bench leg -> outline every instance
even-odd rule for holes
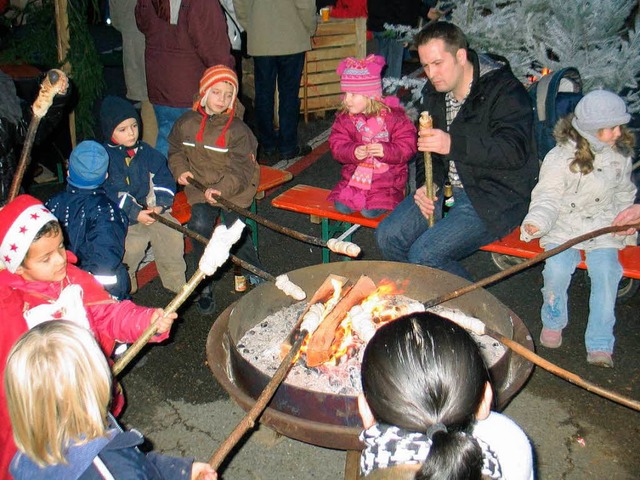
[[[250,218],[246,218],[246,224],[251,228],[252,232],[252,239],[257,252],[258,250],[258,226],[256,222]],[[249,209],[252,213],[257,214],[257,203],[254,197],[251,204]]]

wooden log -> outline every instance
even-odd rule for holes
[[[326,362],[331,358],[333,345],[337,329],[346,314],[353,306],[358,304],[375,292],[377,288],[375,284],[371,278],[363,275],[358,280],[354,286],[338,303],[322,322],[318,328],[312,335],[307,346],[306,357],[306,363],[308,367],[314,367]]]
[[[300,325],[305,315],[313,305],[320,302],[325,303],[330,299],[334,292],[334,283],[336,282],[340,284],[343,288],[349,284],[349,278],[340,276],[333,274],[327,275],[327,277],[316,291],[311,298],[303,311],[300,315],[295,325],[290,334],[281,345],[280,351],[281,349],[280,357],[284,358],[288,353],[300,334]]]

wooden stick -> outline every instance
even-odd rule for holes
[[[131,345],[112,367],[113,376],[117,376],[142,349],[151,339],[157,332],[157,320],[149,325],[136,341]],[[198,269],[187,283],[183,286],[181,290],[174,298],[164,310],[165,316],[174,312],[179,308],[205,277],[205,273]]]
[[[172,222],[169,220],[154,212],[150,212],[150,216],[160,223],[182,233],[204,245],[207,245],[209,241],[206,237],[177,223]],[[256,275],[266,280],[274,282],[276,281],[276,277],[267,272],[256,267],[250,263],[245,261],[234,255],[230,254],[229,256],[232,262],[238,265]]]
[[[232,432],[214,453],[209,461],[209,463],[216,471],[226,456],[245,434],[250,429],[255,425],[255,422],[262,413],[280,385],[288,373],[308,333],[305,329],[300,333],[291,349],[283,360],[270,381],[265,387],[253,406]]]
[[[323,247],[328,248],[335,253],[346,255],[354,258],[358,256],[361,250],[359,246],[354,243],[345,241],[339,241],[330,238],[327,242],[320,238],[312,236],[278,224],[239,206],[220,196],[214,195],[216,201],[226,208],[255,221],[277,232],[307,243]],[[189,176],[188,182],[195,187],[203,192],[208,189],[205,185]]]
[[[21,154],[11,186],[7,198],[7,203],[13,200],[18,195],[25,172],[31,160],[30,154],[34,143],[38,127],[41,120],[46,114],[51,105],[56,94],[60,93],[64,94],[68,86],[68,78],[61,70],[51,69],[47,74],[41,85],[39,94],[32,106],[32,111],[33,115],[29,124],[25,140]]]
[[[424,303],[426,309],[463,295],[482,287],[495,282],[543,261],[550,257],[584,241],[609,233],[624,231],[630,228],[640,229],[640,223],[618,226],[613,226],[605,227],[583,234],[568,241],[552,249],[541,253],[523,262],[457,290],[442,295]]]
[[[426,194],[429,199],[433,200],[435,195],[434,193],[432,157],[430,152],[423,152],[425,171],[425,180]],[[433,122],[431,117],[427,111],[423,111],[420,115],[419,122],[420,130],[429,129],[433,128]],[[428,217],[429,226],[433,227],[435,223],[435,218],[433,214]]]

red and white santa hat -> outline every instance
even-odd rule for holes
[[[10,272],[15,273],[16,269],[21,265],[36,235],[44,225],[51,221],[57,221],[56,217],[37,199],[29,195],[24,194],[17,197],[0,210],[0,259],[4,265]]]

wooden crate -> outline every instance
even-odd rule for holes
[[[360,58],[366,57],[366,18],[342,19],[332,18],[327,22],[319,23],[316,33],[312,38],[312,50],[306,53],[304,68],[300,91],[301,111],[304,115],[305,122],[308,121],[309,113],[337,109],[341,103],[340,78],[335,71],[340,61],[349,56]]]

